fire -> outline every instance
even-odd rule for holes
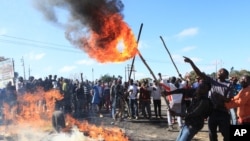
[[[91,37],[89,38],[82,38],[81,40],[83,44],[79,47],[89,54],[90,57],[94,58],[100,62],[104,63],[105,62],[121,62],[129,59],[135,56],[137,52],[137,43],[132,31],[131,30],[128,26],[122,19],[121,15],[117,14],[107,16],[103,18],[103,24],[104,24],[99,31],[91,31]],[[121,43],[120,42],[124,44],[122,52],[118,50],[118,43]]]
[[[47,0],[40,0],[35,2],[38,10],[42,12],[46,19],[59,25],[65,28],[66,37],[73,45],[87,53],[89,57],[93,58],[102,63],[111,62],[120,62],[125,61],[135,56],[137,52],[137,43],[134,35],[128,24],[124,21],[122,13],[124,6],[121,0],[59,0],[55,0],[51,1]],[[66,23],[60,22],[60,18],[59,14],[56,9],[60,9],[65,10],[68,14],[68,20],[66,20]],[[118,50],[118,43],[123,43],[124,45],[122,50]]]
[[[5,115],[3,119],[3,123],[0,127],[0,137],[3,132],[7,135],[12,136],[19,137],[18,139],[19,141],[21,136],[23,137],[27,136],[30,137],[36,135],[34,138],[37,140],[38,133],[41,138],[47,136],[49,132],[53,131],[52,123],[51,119],[53,114],[56,100],[61,100],[63,97],[58,90],[51,90],[46,92],[39,88],[35,93],[27,93],[21,96],[18,95],[17,106],[12,107],[5,103],[4,106],[3,115]],[[66,115],[66,126],[67,126],[64,130],[65,134],[69,134],[68,136],[73,136],[73,132],[68,132],[76,126],[83,137],[83,133],[87,133],[91,139],[96,140],[101,139],[105,140],[122,141],[128,141],[128,137],[118,128],[97,127],[97,126],[89,124],[87,121],[80,121],[76,119],[69,115]],[[42,106],[44,101],[46,103],[46,107]],[[72,137],[71,137],[71,141],[77,141]],[[57,141],[56,139],[52,139],[50,140]],[[25,141],[25,138],[20,140]],[[26,135],[20,135],[21,133]]]

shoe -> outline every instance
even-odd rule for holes
[[[138,116],[136,116],[135,119],[138,120]]]

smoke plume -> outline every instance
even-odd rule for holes
[[[33,3],[35,3],[36,8],[42,12],[46,19],[52,22],[65,28],[65,35],[68,40],[77,47],[86,52],[90,57],[95,59],[100,62],[115,62],[124,61],[132,57],[136,54],[137,50],[137,44],[135,40],[134,36],[131,30],[125,22],[124,23],[122,12],[124,7],[123,3],[119,0],[37,0]],[[121,42],[123,42],[125,47],[121,53],[117,48],[117,45]],[[63,16],[61,15],[67,15],[67,19]]]

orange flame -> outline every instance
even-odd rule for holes
[[[109,62],[121,62],[129,59],[135,56],[138,50],[137,49],[137,43],[135,37],[133,33],[126,23],[123,21],[122,16],[116,13],[116,14],[111,15],[103,17],[101,21],[105,21],[101,27],[98,31],[94,31],[92,30],[90,38],[83,38],[81,39],[82,45],[83,46],[79,47],[89,54],[90,57],[94,58],[98,61],[102,63]],[[124,45],[123,49],[121,52],[118,48],[118,43],[123,43]]]
[[[4,119],[4,124],[0,126],[0,132],[7,132],[13,135],[17,135],[20,129],[18,128],[33,128],[38,129],[45,132],[50,131],[53,129],[51,122],[52,115],[54,111],[55,103],[56,100],[62,100],[63,98],[59,91],[54,89],[46,92],[42,89],[38,89],[35,93],[27,93],[23,95],[18,95],[17,106],[12,107],[5,103],[3,110]],[[103,127],[98,127],[94,125],[90,125],[87,121],[79,121],[67,114],[66,119],[67,127],[65,128],[65,132],[69,130],[74,126],[78,127],[79,131],[83,132],[87,132],[90,137],[94,139],[103,138],[104,140],[123,141],[128,141],[128,137],[118,128],[110,128],[110,129]],[[40,102],[45,102],[47,107],[43,107]]]

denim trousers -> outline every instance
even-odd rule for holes
[[[193,137],[194,137],[197,132],[198,134],[199,129],[197,129],[191,126],[185,125],[181,128],[181,129],[177,138],[176,141],[191,141]]]
[[[136,117],[137,116],[138,118],[138,104],[137,99],[129,99],[129,107],[131,111],[131,115],[132,117]]]

